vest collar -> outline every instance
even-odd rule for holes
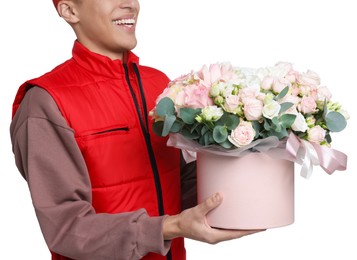
[[[82,67],[94,74],[99,74],[108,77],[115,78],[124,74],[125,73],[123,65],[123,61],[119,60],[120,59],[114,60],[110,59],[110,58],[100,54],[92,52],[83,45],[80,42],[76,40],[73,47],[72,52],[73,57],[74,61]],[[133,52],[129,51],[124,54],[124,58],[127,64],[134,63],[139,63],[139,59]]]

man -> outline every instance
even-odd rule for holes
[[[257,231],[226,231],[214,229],[206,224],[205,215],[220,204],[222,199],[217,193],[200,205],[180,212],[180,154],[177,149],[166,147],[166,140],[153,134],[147,113],[155,104],[155,100],[170,80],[161,72],[138,64],[138,59],[131,51],[136,45],[135,29],[140,7],[137,0],[53,0],[58,13],[73,29],[77,37],[73,49],[73,57],[41,77],[28,81],[21,86],[14,101],[11,135],[17,167],[28,183],[36,213],[46,242],[52,253],[52,259],[185,259],[183,237],[213,243],[240,237]]]

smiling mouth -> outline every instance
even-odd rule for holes
[[[111,21],[113,22],[113,24],[117,25],[121,25],[125,26],[130,27],[134,26],[136,22],[135,19],[131,18],[127,19],[120,19]]]

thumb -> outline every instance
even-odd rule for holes
[[[207,215],[208,211],[209,212],[220,205],[222,202],[223,198],[221,194],[217,192],[213,195],[200,204],[198,206],[200,211],[203,215]]]

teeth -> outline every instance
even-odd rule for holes
[[[114,19],[113,24],[120,25],[134,25],[135,23],[135,19],[131,19],[133,18],[129,19],[125,19],[115,20]]]

